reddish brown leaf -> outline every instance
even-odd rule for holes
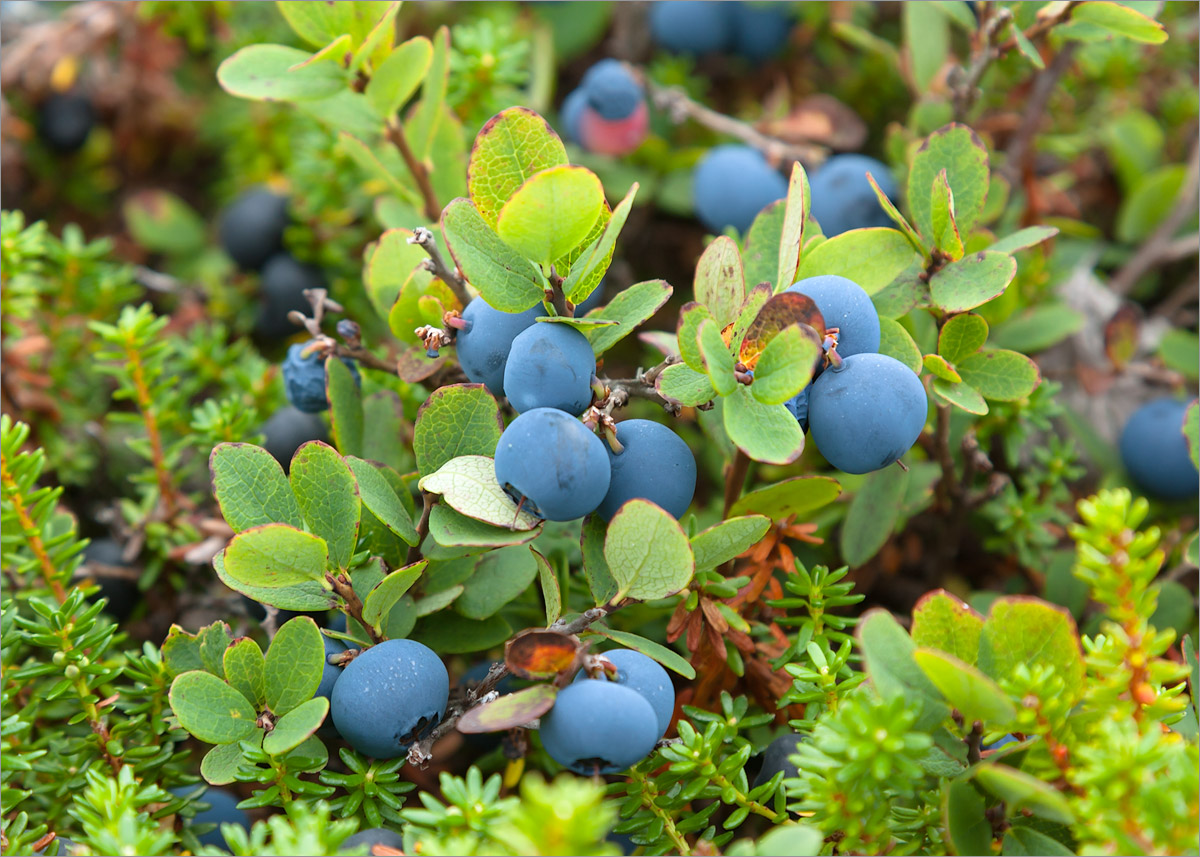
[[[573,668],[577,665],[581,652],[579,641],[573,636],[545,629],[531,629],[517,635],[506,644],[505,655],[506,665],[513,674],[526,679],[543,679],[550,678]]]
[[[553,685],[541,684],[502,696],[492,702],[474,707],[461,716],[457,723],[458,731],[470,734],[505,731],[525,724],[543,715],[552,708],[558,691]]]

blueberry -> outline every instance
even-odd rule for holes
[[[654,749],[659,732],[658,719],[650,703],[635,691],[618,683],[586,679],[571,684],[559,691],[553,709],[542,717],[539,732],[544,749],[558,763],[582,775],[607,774],[622,771],[649,755]]]
[[[590,343],[582,333],[567,324],[545,322],[532,325],[514,338],[504,372],[504,392],[513,408],[520,413],[538,408],[552,408],[577,415],[587,408],[592,398],[591,381],[596,369],[595,356]]]
[[[797,421],[803,431],[808,431],[809,396],[811,388],[811,384],[800,391],[796,396],[784,403],[786,408]]]
[[[290,346],[282,366],[282,371],[286,395],[291,404],[299,410],[308,413],[318,413],[329,408],[326,390],[326,380],[325,359],[317,350],[305,357],[302,352],[313,343],[302,343],[297,343]],[[351,371],[357,382],[361,385],[361,377],[355,362],[347,358],[342,358],[343,362]]]
[[[567,521],[579,518],[595,510],[610,489],[611,469],[604,443],[580,421],[565,412],[549,408],[537,408],[521,414],[505,429],[497,446],[495,458],[495,471],[498,482],[531,512],[551,521]]]
[[[587,105],[587,95],[582,89],[575,89],[565,98],[560,109],[560,115],[562,122],[564,135],[570,142],[581,143],[580,130],[580,124],[583,112]]]
[[[905,454],[917,440],[925,424],[928,406],[925,390],[915,373],[902,363],[886,355],[863,353],[844,358],[841,369],[828,368],[812,385],[809,397],[809,434],[829,464],[846,473],[862,474],[888,466]]]
[[[311,314],[311,303],[304,297],[303,290],[325,288],[327,283],[320,269],[301,263],[284,251],[272,256],[262,268],[260,292],[262,299],[254,330],[257,335],[270,339],[285,339],[300,329],[288,319],[288,313],[294,309],[306,314]]]
[[[495,397],[504,396],[504,373],[513,340],[522,332],[533,325],[536,318],[547,313],[541,303],[521,313],[507,313],[494,309],[481,298],[474,298],[461,315],[468,327],[456,333],[455,346],[458,359],[470,382],[484,384]]]
[[[787,13],[785,4],[777,3],[739,2],[734,5],[732,17],[734,51],[752,62],[762,62],[778,54],[787,43],[791,29],[791,21]]]
[[[695,489],[697,473],[694,455],[684,441],[671,429],[659,423],[647,420],[633,419],[617,423],[617,439],[623,447],[621,454],[614,454],[608,444],[604,444],[609,457],[611,476],[609,490],[595,512],[609,521],[623,503],[634,498],[644,498],[658,505],[676,518],[684,514],[691,502]]]
[[[60,154],[69,154],[77,151],[83,147],[95,123],[95,113],[90,99],[80,92],[51,94],[39,107],[37,125],[40,136],[49,148]]]
[[[877,353],[880,345],[880,324],[877,310],[867,293],[856,283],[844,277],[833,275],[824,275],[800,280],[786,290],[811,297],[821,313],[827,329],[835,327],[839,328],[837,352],[842,357],[863,353]]]
[[[1165,500],[1183,500],[1197,495],[1199,474],[1190,460],[1186,438],[1183,433],[1183,421],[1189,401],[1163,397],[1147,403],[1134,412],[1126,424],[1119,439],[1119,449],[1123,463],[1136,485],[1147,494]]]
[[[347,651],[347,645],[341,640],[322,634],[326,661],[321,680],[315,695],[331,699],[333,688],[345,669],[329,663],[329,658]]]
[[[602,654],[618,668],[615,682],[636,692],[650,704],[655,714],[658,729],[656,739],[666,733],[674,713],[675,701],[674,687],[665,669],[655,661],[642,653],[628,649],[612,649]],[[577,682],[591,680],[585,671],[580,671],[573,680]]]
[[[773,740],[762,753],[762,765],[752,784],[751,789],[756,788],[768,782],[775,774],[783,772],[785,778],[794,778],[799,774],[796,765],[788,758],[794,754],[804,738],[796,733],[788,733]]]
[[[782,175],[768,164],[761,152],[751,147],[738,144],[725,144],[711,149],[696,166],[692,179],[694,211],[704,226],[714,233],[722,233],[727,226],[732,226],[742,233],[746,232],[759,212],[767,205],[787,195],[787,182]]]
[[[630,72],[627,66],[615,59],[607,58],[594,64],[583,77],[580,87],[584,92],[588,103],[604,120],[615,120],[628,118],[645,99],[641,85]]]
[[[897,188],[890,170],[886,165],[872,158],[856,154],[845,154],[832,157],[815,172],[810,181],[812,215],[820,225],[823,234],[831,237],[853,229],[872,227],[890,227],[895,225],[880,205],[877,197],[865,175],[869,172],[886,196],[893,200],[897,198]]]
[[[399,833],[380,827],[375,827],[357,832],[343,841],[339,853],[345,853],[354,848],[361,846],[367,846],[367,855],[376,854],[374,850],[375,846],[381,846],[399,851],[403,851],[403,837]]]
[[[210,805],[209,809],[198,811],[189,824],[217,824],[216,828],[198,836],[198,840],[202,845],[230,849],[219,825],[224,824],[235,824],[247,829],[250,827],[249,817],[245,811],[236,807],[241,798],[228,790],[210,787],[201,795],[195,799]],[[196,790],[196,785],[172,788],[167,791],[179,797],[186,797]]]
[[[283,249],[283,234],[288,222],[287,199],[264,188],[253,188],[242,193],[223,213],[218,231],[220,243],[226,252],[241,269],[248,270],[258,270],[274,255]]]
[[[306,413],[289,405],[278,410],[262,425],[261,430],[265,438],[263,446],[280,464],[287,473],[293,455],[302,444],[314,440],[328,441],[328,432],[324,421],[314,414]]]
[[[661,0],[650,5],[649,23],[652,37],[656,44],[671,52],[698,55],[725,50],[728,46],[733,26],[734,8],[740,4],[707,0]]]
[[[580,114],[578,128],[580,144],[589,151],[594,153],[618,156],[627,154],[637,148],[647,136],[649,128],[649,112],[644,102],[639,102],[630,115],[621,119],[609,120],[604,118],[589,105],[585,105]]]
[[[405,639],[383,641],[366,649],[347,665],[333,687],[331,698],[331,712],[334,725],[345,740],[360,753],[378,759],[389,759],[404,755],[411,744],[435,726],[445,714],[449,691],[448,673],[439,657],[429,648],[418,642]]]
[[[82,571],[98,585],[99,591],[96,597],[108,600],[103,611],[119,621],[127,619],[141,599],[136,576],[119,576],[100,566],[107,566],[114,570],[133,571],[136,567],[124,559],[124,548],[112,538],[101,538],[89,542],[83,553],[84,565]]]

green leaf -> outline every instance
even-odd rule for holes
[[[450,202],[443,212],[441,223],[446,242],[456,264],[466,278],[493,308],[506,312],[523,312],[543,300],[547,283],[535,265],[511,247],[492,230],[469,200],[460,198]]]
[[[136,242],[149,252],[183,256],[199,253],[205,248],[208,238],[207,224],[188,204],[173,194],[160,190],[146,190],[133,195],[124,205],[123,212],[131,234]]]
[[[1084,317],[1081,312],[1065,304],[1054,301],[1027,309],[1008,318],[992,331],[991,340],[996,347],[1011,349],[1023,353],[1034,353],[1042,351],[1058,343],[1082,329]]]
[[[708,245],[697,263],[694,281],[694,294],[697,302],[709,309],[717,324],[717,332],[737,318],[745,301],[746,293],[743,267],[737,244],[728,236],[720,236]]]
[[[378,631],[383,631],[383,621],[406,593],[417,581],[428,565],[427,560],[421,560],[413,564],[391,572],[379,583],[374,586],[363,601],[363,619]]]
[[[428,256],[422,248],[407,241],[414,235],[409,229],[389,229],[382,234],[377,242],[368,245],[364,253],[363,281],[368,295],[381,318],[387,319],[394,335],[405,342],[417,342],[413,329],[419,325],[416,307],[417,297],[432,291],[452,297],[447,287],[439,280],[434,280],[431,273],[419,267]],[[402,305],[401,298],[406,293],[409,300]]]
[[[696,302],[689,302],[681,308],[677,330],[677,342],[680,355],[686,365],[697,372],[701,372],[705,369],[697,338],[700,325],[705,319],[711,319],[712,315],[708,308]]]
[[[277,721],[273,730],[266,735],[263,741],[263,750],[270,755],[278,756],[288,752],[298,746],[318,729],[324,721],[329,709],[329,700],[323,696],[316,696],[291,710]]]
[[[931,649],[919,649],[913,654],[917,663],[950,704],[962,714],[965,723],[981,722],[991,730],[1007,729],[1016,717],[1017,711],[1012,702],[996,683],[974,667],[949,654]]]
[[[950,263],[930,278],[930,292],[933,303],[945,311],[951,313],[962,312],[981,305],[1002,294],[1016,275],[1016,261],[1009,255],[992,251],[981,251]]]
[[[939,378],[935,378],[932,387],[934,395],[940,400],[974,415],[986,415],[989,411],[989,406],[980,393],[971,385],[964,383],[954,383]]]
[[[989,185],[988,153],[984,145],[970,128],[961,124],[953,123],[934,132],[922,143],[913,160],[908,179],[907,198],[915,226],[922,235],[932,239],[934,235],[931,201],[931,190],[938,175],[942,170],[946,171],[949,188],[953,195],[958,229],[961,235],[969,235],[983,210]]]
[[[277,0],[276,6],[294,32],[311,45],[321,47],[341,35],[351,33],[352,3],[313,3],[302,0]]]
[[[1157,355],[1168,368],[1177,372],[1194,381],[1200,376],[1200,338],[1193,332],[1179,328],[1170,328],[1163,335],[1158,348]]]
[[[979,640],[983,625],[983,618],[967,604],[944,590],[940,589],[924,595],[913,609],[911,636],[915,644],[920,647],[941,650],[968,664],[975,664],[978,656]]]
[[[1072,11],[1070,20],[1085,22],[1102,28],[1115,35],[1122,36],[1138,42],[1150,44],[1160,44],[1166,41],[1168,37],[1167,31],[1162,24],[1143,14],[1125,4],[1095,0],[1089,0],[1078,5]]]
[[[963,243],[955,219],[954,198],[948,182],[946,170],[941,170],[934,181],[931,196],[931,214],[932,238],[935,247],[952,260],[960,259],[963,254]]]
[[[620,292],[606,305],[593,310],[585,319],[590,319],[593,315],[615,321],[616,325],[587,329],[584,333],[598,357],[622,339],[635,332],[638,326],[652,317],[669,300],[673,289],[665,280],[657,279],[634,284]]]
[[[338,451],[345,455],[358,455],[362,453],[364,425],[361,391],[350,369],[338,358],[332,356],[326,359],[326,386],[330,409],[333,438]]]
[[[404,128],[408,142],[416,158],[421,161],[428,161],[437,133],[437,126],[445,113],[444,109],[447,91],[450,60],[450,34],[447,26],[440,26],[432,39],[433,53],[422,87],[421,98],[414,109]]]
[[[498,216],[496,230],[501,239],[527,258],[547,266],[578,245],[586,238],[600,214],[604,201],[603,188],[598,177],[586,168],[567,165],[545,169],[529,177],[504,204]]]
[[[503,695],[492,701],[469,709],[458,721],[456,725],[459,731],[468,734],[476,734],[505,731],[522,726],[546,714],[552,708],[559,689],[551,684],[538,684]]]
[[[172,624],[161,648],[163,659],[171,677],[193,670],[205,670],[206,666],[201,654],[201,646],[197,635],[189,633],[177,624]]]
[[[391,118],[408,100],[415,91],[428,71],[432,59],[433,47],[429,39],[423,36],[416,36],[397,46],[373,72],[365,90],[368,101],[377,114],[386,119]]]
[[[562,288],[570,301],[577,304],[589,295],[598,284],[611,259],[617,239],[627,219],[639,186],[635,182],[612,214],[602,232],[571,264],[570,272],[564,281]]]
[[[465,590],[455,603],[456,612],[469,618],[481,620],[490,617],[526,590],[538,574],[538,565],[532,551],[525,546],[512,546],[490,551],[477,564],[475,573],[463,584]]]
[[[921,254],[923,259],[928,260],[929,252],[921,237],[886,194],[881,190],[873,176],[868,171],[867,178],[881,207],[888,216],[897,226],[915,251]]]
[[[213,448],[209,461],[214,493],[223,517],[236,534],[256,526],[273,523],[283,523],[298,527],[303,523],[295,496],[281,467],[269,452],[253,445],[240,443],[220,443]]]
[[[322,99],[338,93],[347,86],[346,73],[335,64],[322,62],[303,65],[312,55],[307,52],[286,46],[269,44],[257,44],[243,48],[222,62],[217,71],[217,78],[222,88],[233,95],[255,100],[280,101],[296,101]]]
[[[1029,396],[1041,381],[1040,372],[1036,364],[1026,356],[1013,351],[997,349],[979,352],[957,362],[957,368],[964,382],[978,390],[985,398],[998,401],[1016,401]]]
[[[1118,211],[1115,231],[1118,239],[1126,243],[1135,244],[1148,238],[1168,215],[1177,199],[1186,179],[1187,167],[1179,163],[1158,168],[1140,176],[1122,201]]]
[[[601,624],[595,624],[588,629],[588,633],[596,634],[642,653],[653,659],[665,667],[690,680],[696,677],[695,669],[687,660],[671,649],[638,635],[609,628]]]
[[[890,318],[880,317],[880,323],[881,339],[878,353],[892,357],[910,368],[914,373],[919,375],[923,366],[921,351],[907,330],[898,322]]]
[[[247,637],[236,639],[225,651],[223,657],[223,665],[225,677],[229,684],[241,692],[256,709],[264,703],[264,670],[265,662],[263,654],[257,642]]]
[[[949,362],[956,364],[979,351],[987,340],[988,334],[988,324],[980,315],[970,313],[955,316],[948,320],[942,328],[938,338],[938,353]]]
[[[292,459],[289,475],[290,482],[303,516],[311,532],[322,538],[327,546],[329,562],[338,568],[347,568],[353,555],[359,528],[361,504],[357,483],[349,467],[333,448],[319,441],[311,441],[301,446]]]
[[[980,639],[978,666],[987,675],[998,681],[1005,679],[1019,665],[1031,668],[1038,666],[1052,668],[1064,682],[1065,703],[1072,704],[1082,696],[1085,667],[1074,621],[1066,610],[1035,599],[1014,596],[1000,598],[993,603],[984,623]]]
[[[528,530],[515,530],[491,525],[463,515],[448,506],[439,503],[433,507],[430,518],[430,536],[439,546],[475,548],[468,552],[477,553],[483,548],[526,543],[536,537],[541,531],[540,525]],[[424,553],[429,554],[427,545]]]
[[[695,562],[688,539],[676,520],[667,512],[647,500],[633,499],[622,505],[609,523],[603,549],[604,557],[620,590],[610,601],[615,603],[627,597],[644,601],[666,597],[686,587],[694,575]]]
[[[229,744],[246,738],[256,731],[256,713],[242,693],[208,672],[190,671],[177,676],[172,683],[169,693],[169,700],[172,710],[183,727],[197,739],[213,744]]]
[[[401,5],[401,0],[356,0],[353,4],[355,25],[350,28],[356,48],[349,68],[357,73],[369,60],[380,65],[392,50],[396,33],[395,20]]]
[[[495,229],[500,211],[517,190],[535,174],[547,169],[568,164],[568,159],[561,139],[543,118],[534,111],[524,107],[510,107],[493,116],[483,127],[475,139],[468,166],[468,184],[470,198],[488,224]]]
[[[734,375],[734,359],[722,337],[716,321],[712,319],[704,319],[697,330],[697,344],[710,381],[716,390],[723,396],[731,395],[738,385]]]
[[[1036,225],[1021,229],[997,241],[984,249],[996,252],[1013,253],[1035,246],[1057,235],[1059,231],[1056,227],[1040,225]]]
[[[418,544],[418,535],[408,512],[394,490],[376,466],[367,461],[351,456],[345,459],[357,482],[362,503],[386,527],[410,546]]]
[[[322,635],[314,620],[302,615],[285,622],[279,629],[267,650],[265,662],[265,695],[268,708],[277,717],[286,713],[314,697],[323,674],[326,656]]]
[[[822,853],[824,845],[824,836],[819,829],[802,823],[791,823],[780,825],[770,829],[759,838],[755,845],[757,855],[790,855],[790,857],[813,857]]]
[[[813,370],[822,348],[821,342],[811,327],[794,325],[785,328],[772,338],[760,355],[754,369],[754,377],[750,389],[752,396],[761,403],[769,405],[782,404],[796,395],[811,381]]]
[[[805,520],[815,511],[836,500],[840,493],[840,484],[832,478],[823,476],[799,476],[789,478],[749,493],[737,500],[729,512],[730,516],[741,516],[751,514],[765,515],[773,521],[781,521],[793,517],[799,520]]]
[[[736,383],[732,394],[724,398],[723,422],[726,432],[733,443],[754,460],[770,464],[788,464],[797,459],[804,450],[804,434],[796,420],[783,405],[765,405],[753,398],[748,387]]]
[[[238,768],[242,759],[242,752],[239,743],[231,742],[214,746],[207,752],[201,762],[200,771],[205,781],[213,785],[225,785],[235,781]]]
[[[482,384],[459,384],[442,387],[434,391],[418,411],[413,442],[413,447],[419,472],[423,475],[434,473],[448,461],[463,455],[493,455],[503,430],[503,424],[496,401]]]
[[[984,798],[968,779],[954,779],[945,783],[943,795],[943,813],[953,853],[963,855],[992,855],[993,831],[992,824],[985,814],[986,806]]]
[[[499,484],[496,478],[493,457],[478,455],[466,455],[454,458],[442,465],[437,471],[422,478],[418,484],[420,490],[440,495],[443,501],[462,514],[491,525],[516,530],[532,530],[542,522],[538,517],[518,506]]]
[[[864,658],[866,672],[875,688],[885,700],[901,696],[921,712],[913,726],[913,730],[919,732],[928,731],[948,717],[951,711],[943,700],[941,694],[925,675],[914,659],[915,644],[890,613],[881,608],[871,608],[859,619],[856,633]]]
[[[764,208],[755,218],[745,237],[743,254],[744,272],[745,282],[752,287],[760,283],[766,283],[773,288],[779,273],[779,261],[782,233],[786,211],[786,200],[777,200]]]
[[[1022,857],[1026,855],[1033,857],[1055,857],[1059,855],[1067,857],[1076,853],[1058,840],[1019,822],[1005,832],[1001,853],[1007,857]]]
[[[948,58],[950,47],[950,35],[947,17],[931,3],[907,4],[902,5],[904,45],[915,88],[922,93],[929,91],[935,78],[941,71]]]
[[[962,380],[955,368],[942,357],[936,354],[926,354],[923,359],[923,368],[937,378],[952,384],[960,384]]]
[[[843,276],[857,283],[870,295],[877,294],[890,284],[920,257],[903,233],[895,229],[875,227],[851,230],[828,239],[806,253],[797,274],[797,279],[829,274]]]
[[[690,541],[697,570],[702,570],[717,567],[743,553],[763,538],[770,526],[770,519],[761,515],[747,515],[728,518],[706,529],[692,537]]]
[[[655,390],[665,398],[686,407],[692,407],[707,403],[717,396],[708,375],[694,370],[683,364],[673,364],[661,372],[655,382]]]
[[[224,552],[222,566],[229,579],[263,589],[274,589],[324,579],[328,558],[326,542],[321,538],[285,524],[270,524],[247,529],[233,538]]]
[[[476,653],[502,644],[512,635],[512,627],[501,615],[494,615],[482,621],[467,618],[452,612],[445,612],[423,618],[410,637],[423,643],[441,654]]]
[[[798,279],[797,272],[801,265],[801,255],[804,244],[804,227],[809,217],[811,205],[811,196],[808,178],[802,165],[797,161],[792,166],[779,241],[778,266],[775,281],[775,290],[782,291]],[[755,285],[760,281],[754,280],[750,285]]]
[[[1193,401],[1186,410],[1183,427],[1183,433],[1187,442],[1189,455],[1194,467],[1200,468],[1200,401]]]
[[[1008,811],[1012,812],[1027,808],[1042,818],[1068,825],[1075,824],[1075,817],[1065,797],[1052,786],[1031,775],[1007,766],[993,763],[983,763],[974,768],[974,778],[992,793],[1006,802]]]
[[[550,626],[560,617],[562,608],[562,595],[557,576],[554,569],[546,558],[536,550],[531,548],[534,557],[537,564],[539,581],[546,608],[546,625]]]
[[[909,473],[898,466],[894,465],[869,473],[851,502],[839,536],[842,558],[852,568],[862,565],[879,551],[891,535],[899,517],[908,481]]]
[[[583,562],[583,570],[596,605],[608,604],[618,592],[618,585],[611,572],[604,554],[605,539],[607,532],[607,523],[595,514],[586,517],[583,522],[581,536],[581,550]]]
[[[1013,39],[1022,55],[1026,57],[1036,69],[1040,70],[1046,67],[1037,49],[1017,24],[1013,23],[1009,27]]]
[[[221,551],[213,557],[212,563],[219,580],[231,589],[263,604],[289,610],[306,611],[329,610],[337,600],[323,584],[326,561],[325,547],[321,542],[319,556],[313,555],[313,574],[295,583],[279,586],[239,581],[230,575],[225,566],[225,551]],[[300,533],[306,538],[316,539],[308,534]]]

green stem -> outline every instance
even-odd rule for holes
[[[751,800],[722,775],[718,774],[712,777],[712,782],[723,790],[732,790],[735,798],[734,802],[739,806],[770,820],[774,823],[780,823],[786,819],[786,814],[777,813],[763,805]]]
[[[658,793],[653,783],[645,776],[634,770],[630,770],[630,776],[642,786],[641,797],[642,803],[657,817],[662,821],[666,835],[670,838],[675,847],[675,852],[684,857],[688,857],[692,852],[686,840],[675,827],[673,820],[668,812],[657,804],[653,799]]]

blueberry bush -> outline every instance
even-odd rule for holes
[[[728,854],[1196,854],[1200,823],[1196,632],[1198,447],[1197,228],[1197,16],[1191,4],[1106,2],[652,3],[4,2],[2,293],[2,842],[4,854]]]

